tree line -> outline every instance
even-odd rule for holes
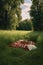
[[[43,1],[41,0],[42,1],[38,0],[31,0],[32,2],[31,10],[30,10],[31,22],[30,21],[30,20],[26,19],[28,20],[21,21],[22,17],[21,16],[21,10],[23,9],[20,8],[21,2],[23,5],[24,1],[25,0],[0,0],[0,29],[6,30],[10,29],[8,30],[13,30],[11,29],[16,30],[16,29],[19,30],[29,30],[33,29],[37,31],[39,31],[43,30]]]
[[[25,0],[0,0],[0,29],[16,29],[16,25],[17,26],[19,21],[20,21],[22,17],[21,16],[21,11],[20,4],[25,2],[23,1]]]
[[[33,25],[34,30],[38,31],[42,31],[43,29],[43,0],[32,0],[32,4],[30,12],[30,14]]]

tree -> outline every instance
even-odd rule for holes
[[[24,20],[20,22],[19,23],[19,27],[18,25],[17,30],[32,30],[32,25],[31,20],[25,19],[27,20]]]
[[[0,28],[3,29],[10,29],[8,28],[13,29],[11,28],[16,29],[16,26],[18,22],[21,18],[21,11],[20,4],[25,2],[23,1],[25,0],[0,0],[0,13],[1,11],[0,16]]]
[[[43,30],[43,10],[42,9],[43,9],[43,5],[41,6],[40,0],[32,0],[32,6],[31,6],[30,14],[32,18],[32,21],[33,21],[33,27],[34,27],[34,30],[40,31]],[[41,8],[42,8],[42,9]]]

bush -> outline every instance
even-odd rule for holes
[[[19,23],[19,27],[18,25],[17,30],[32,30],[32,26],[31,21],[25,20],[20,22]]]
[[[40,33],[38,32],[32,32],[30,33],[25,36],[25,39],[36,42],[38,37]]]
[[[37,40],[37,44],[39,48],[40,47],[43,48],[43,33],[41,34],[40,34]]]

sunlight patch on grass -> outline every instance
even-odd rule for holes
[[[31,32],[32,31],[24,31],[20,30],[22,31],[16,30],[0,30],[0,35],[1,33],[4,34],[10,34],[8,35],[13,34],[14,34],[17,35],[15,34],[24,35]]]

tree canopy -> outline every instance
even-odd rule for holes
[[[32,24],[31,20],[26,19],[24,20],[19,22],[19,25],[17,26],[17,30],[32,30]]]
[[[21,11],[20,4],[25,2],[23,1],[25,0],[0,0],[0,29],[7,29],[11,28],[12,30],[12,28],[16,29],[16,26],[18,22],[21,18]]]
[[[40,0],[32,0],[32,4],[30,12],[30,14],[32,18],[34,30],[40,31],[43,30],[43,2],[40,2]]]

